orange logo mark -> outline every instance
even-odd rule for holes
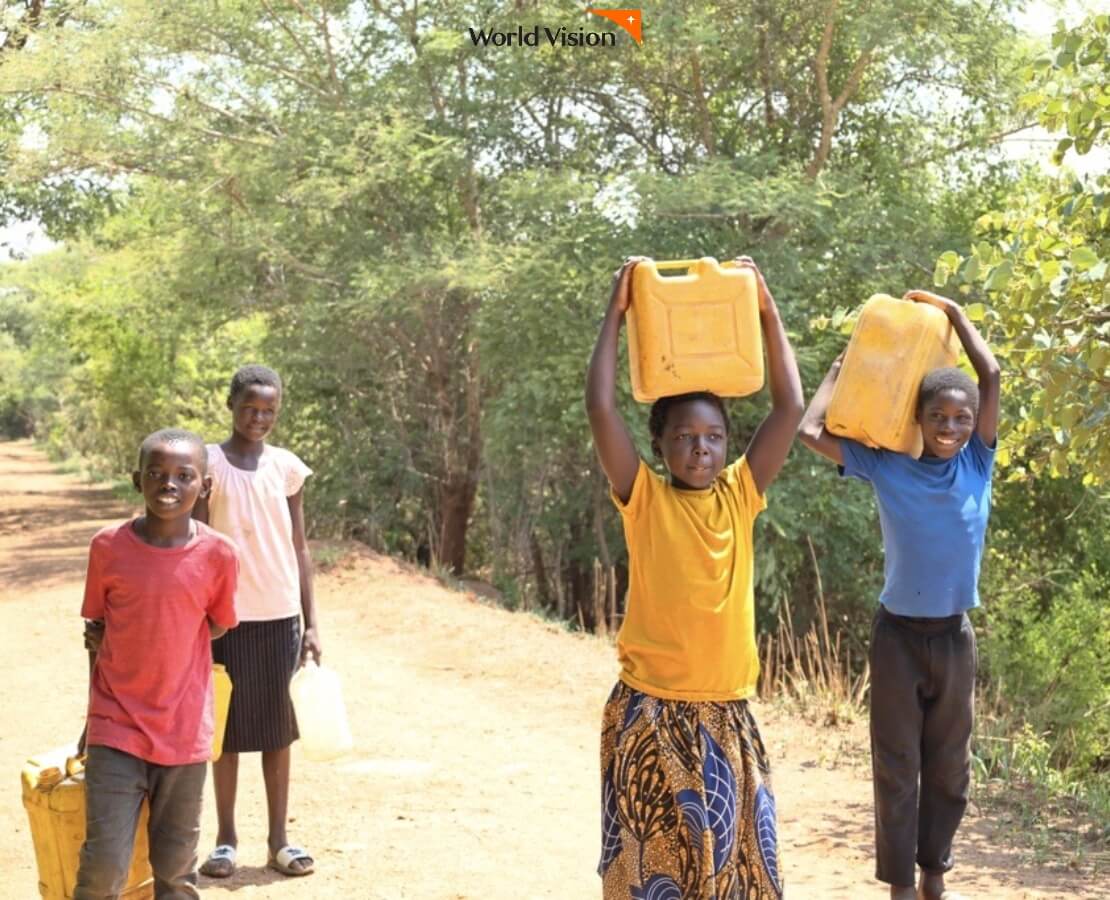
[[[638,45],[642,45],[642,22],[641,9],[597,9],[589,8],[587,12],[609,19],[629,33]]]

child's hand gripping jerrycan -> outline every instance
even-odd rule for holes
[[[720,396],[743,396],[758,391],[763,385],[763,355],[756,275],[749,269],[728,261],[720,265],[713,257],[692,260],[656,261],[649,259],[639,262],[632,271],[631,301],[627,315],[630,369],[633,394],[638,402],[650,402],[662,397],[697,391],[710,391]],[[685,269],[686,273],[663,276],[661,271]]]
[[[303,752],[308,759],[327,762],[342,756],[354,748],[338,676],[333,670],[319,665],[314,661],[308,661],[294,675],[290,683],[290,692],[296,716]]]
[[[826,427],[831,434],[849,438],[868,446],[882,448],[919,457],[923,451],[921,431],[916,419],[916,407],[921,380],[932,369],[954,365],[959,355],[960,342],[946,315],[930,304],[875,294],[865,303],[850,338],[826,417]]]

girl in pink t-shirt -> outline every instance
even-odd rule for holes
[[[235,871],[237,842],[234,812],[240,752],[261,752],[269,821],[269,866],[286,875],[301,876],[313,871],[314,859],[305,850],[288,842],[286,830],[290,769],[290,744],[299,737],[288,690],[292,674],[311,655],[318,661],[321,656],[312,587],[310,558],[304,530],[302,485],[312,471],[292,452],[264,443],[276,423],[282,399],[282,383],[276,371],[251,364],[240,369],[232,378],[227,404],[232,413],[232,434],[225,442],[207,446],[212,489],[209,499],[196,504],[195,516],[231,538],[239,552],[241,571],[235,607],[241,625],[213,644],[213,659],[225,665],[234,685],[221,758],[212,764],[218,819],[217,845],[199,871],[210,877],[228,877]]]

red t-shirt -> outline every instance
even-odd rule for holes
[[[239,565],[232,542],[198,521],[194,536],[181,548],[158,548],[145,543],[134,533],[132,520],[102,529],[91,542],[82,617],[105,620],[105,629],[90,687],[87,744],[112,747],[158,765],[184,765],[210,759],[214,725],[211,642],[207,619],[229,629],[237,624],[234,601]]]

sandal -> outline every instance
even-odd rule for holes
[[[216,847],[209,855],[199,870],[200,874],[214,878],[227,878],[234,874],[236,867],[236,850],[234,846],[224,844]]]
[[[310,874],[314,869],[314,861],[311,855],[301,848],[295,846],[287,845],[270,856],[267,866],[287,876],[302,876]],[[304,868],[296,868],[292,865],[299,861]]]

